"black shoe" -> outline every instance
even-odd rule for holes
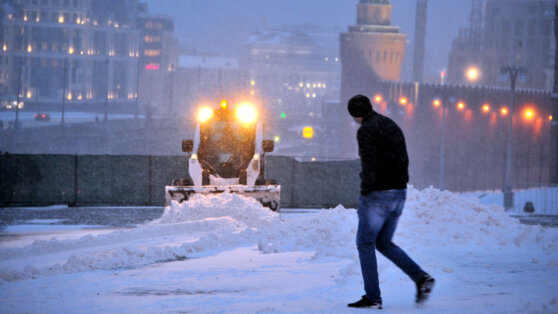
[[[435,282],[434,278],[427,274],[425,274],[420,280],[416,282],[417,291],[416,295],[416,299],[415,301],[417,305],[420,305],[426,302],[430,295],[434,286]]]
[[[382,309],[382,302],[380,301],[375,301],[377,302],[372,301],[365,295],[363,295],[361,299],[361,300],[358,301],[353,303],[348,304],[348,307],[359,308],[369,308]]]

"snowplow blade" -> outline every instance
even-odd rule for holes
[[[265,207],[267,207],[274,211],[280,211],[280,185],[274,185],[249,186],[243,185],[229,185],[227,186],[166,186],[166,195],[165,206],[170,206],[173,200],[179,203],[190,200],[188,199],[196,194],[202,194],[204,195],[226,193],[234,193],[254,198],[258,201]]]

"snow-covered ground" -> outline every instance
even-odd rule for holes
[[[132,228],[76,228],[72,230],[47,230],[7,227],[0,237],[0,313],[46,312],[50,313],[103,312],[150,313],[173,312],[323,312],[327,313],[360,312],[346,308],[346,304],[359,299],[363,292],[355,242],[357,219],[355,210],[339,207],[328,210],[310,210],[273,213],[251,199],[229,194],[195,198],[187,203],[166,208],[161,218]],[[484,205],[477,199],[434,189],[417,190],[410,188],[408,200],[394,240],[438,280],[432,298],[422,310],[414,307],[414,285],[400,270],[379,256],[379,270],[385,313],[399,313],[417,310],[425,313],[474,312],[558,312],[558,228],[523,225],[497,205]],[[35,221],[27,225],[51,224],[56,221]]]

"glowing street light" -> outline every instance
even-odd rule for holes
[[[508,113],[508,108],[506,107],[502,107],[500,111],[500,112],[502,116],[506,116]]]
[[[437,108],[441,106],[442,103],[441,102],[439,99],[435,99],[432,104],[433,104],[433,106]]]
[[[535,114],[533,110],[529,108],[525,110],[524,113],[525,118],[529,120],[534,118]]]
[[[472,66],[466,69],[465,75],[468,81],[471,82],[476,82],[480,77],[480,71],[477,66]]]
[[[484,104],[482,108],[482,111],[485,113],[489,113],[491,108],[490,109],[490,105],[488,104]]]
[[[458,110],[464,110],[465,108],[465,103],[463,101],[459,101],[461,102],[458,102],[457,107]]]
[[[376,94],[378,95],[375,95],[374,99],[375,103],[381,103],[382,99],[382,96],[380,94]]]
[[[504,200],[504,208],[508,210],[512,209],[514,201],[513,198],[513,193],[511,183],[511,175],[512,153],[513,124],[513,117],[515,101],[515,93],[516,81],[518,77],[523,75],[526,73],[526,69],[522,67],[518,67],[514,65],[512,66],[505,66],[501,68],[501,73],[503,77],[509,76],[510,82],[510,113],[508,131],[508,145],[507,154],[506,177],[506,182],[503,188]]]
[[[400,105],[404,106],[407,105],[408,101],[409,100],[405,97],[401,97],[399,100]]]

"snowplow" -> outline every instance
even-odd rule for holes
[[[217,108],[206,106],[199,109],[193,139],[186,139],[182,141],[182,151],[189,154],[188,167],[188,178],[174,179],[171,186],[166,186],[166,206],[170,206],[172,201],[180,203],[187,201],[195,194],[235,193],[254,198],[264,206],[276,211],[280,210],[280,187],[275,180],[265,179],[265,154],[273,151],[275,142],[263,138],[263,123],[259,119],[257,110],[252,104],[240,103],[232,109],[227,101],[223,100]]]

